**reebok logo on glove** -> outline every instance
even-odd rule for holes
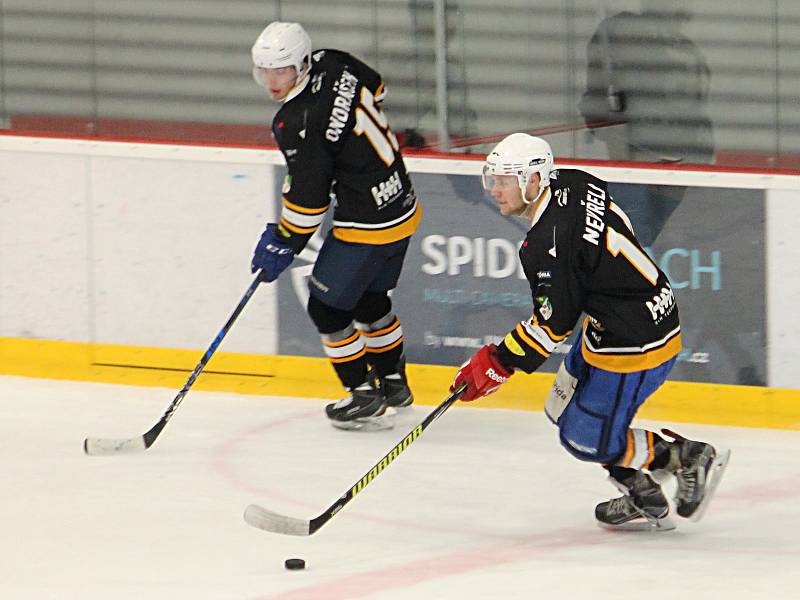
[[[493,393],[498,390],[500,386],[506,382],[513,373],[513,369],[509,370],[497,359],[497,349],[494,343],[483,347],[468,361],[464,364],[458,372],[453,383],[450,388],[451,392],[457,389],[463,384],[467,384],[467,388],[461,397],[462,401],[468,402]]]
[[[495,372],[494,368],[490,368],[485,371],[485,375],[492,380],[500,384],[505,383],[508,379],[508,377],[504,377]]]

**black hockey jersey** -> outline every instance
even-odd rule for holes
[[[582,312],[586,314],[581,339],[583,356],[588,364],[613,372],[632,372],[655,367],[677,355],[681,348],[681,340],[678,310],[672,288],[666,276],[646,254],[635,237],[630,221],[609,195],[606,182],[583,171],[571,169],[559,169],[552,173],[550,186],[532,218],[532,225],[520,250],[520,259],[532,291],[534,310],[531,319],[522,322],[506,336],[498,348],[499,359],[505,364],[529,372],[534,371],[573,330]]]
[[[330,204],[334,202],[333,235],[343,241],[384,245],[413,235],[421,219],[421,210],[403,161],[397,140],[381,110],[381,103],[385,95],[383,81],[378,73],[351,55],[337,50],[319,50],[313,54],[311,72],[302,89],[293,91],[273,120],[272,131],[288,165],[288,174],[282,190],[283,205],[279,224],[294,250],[299,252],[321,224]]]

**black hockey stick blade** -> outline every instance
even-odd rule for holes
[[[89,455],[112,455],[141,452],[149,448],[155,441],[211,358],[261,282],[261,272],[259,271],[225,324],[214,339],[192,372],[182,388],[175,397],[157,423],[141,436],[130,438],[113,439],[107,438],[86,438],[83,445],[85,453]]]
[[[439,417],[454,403],[463,396],[467,388],[465,383],[436,408],[385,455],[360,479],[355,484],[320,515],[310,520],[300,519],[280,514],[254,504],[249,505],[244,512],[244,520],[253,527],[278,534],[300,536],[311,536],[334,516],[416,440],[429,425]]]

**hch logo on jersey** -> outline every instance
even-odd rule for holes
[[[379,183],[378,185],[371,188],[372,195],[379,210],[395,200],[399,197],[403,190],[402,182],[396,170],[388,180]]]
[[[653,297],[652,301],[647,301],[646,305],[650,312],[653,319],[654,323],[658,324],[675,309],[675,298],[672,288],[668,284],[661,288],[661,292]]]
[[[600,236],[604,229],[604,224],[603,220],[605,209],[605,202],[606,194],[604,190],[589,182],[588,186],[586,200],[580,203],[586,206],[585,229],[583,236],[584,240],[594,245],[599,246],[599,242]]]
[[[340,139],[348,120],[358,84],[358,78],[345,69],[342,73],[339,79],[333,86],[333,90],[336,94],[329,119],[329,124],[325,134],[327,139],[332,142],[336,142]]]

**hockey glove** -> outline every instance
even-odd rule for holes
[[[260,268],[262,281],[273,282],[287,268],[294,258],[294,252],[286,242],[286,238],[279,232],[277,223],[269,223],[263,233],[256,247],[251,263],[251,272],[256,273]]]
[[[467,390],[461,398],[462,401],[471,401],[495,392],[514,372],[508,371],[499,361],[497,354],[497,348],[493,343],[482,347],[471,359],[463,364],[457,374],[450,388],[451,392],[457,389],[463,384],[467,383]]]

